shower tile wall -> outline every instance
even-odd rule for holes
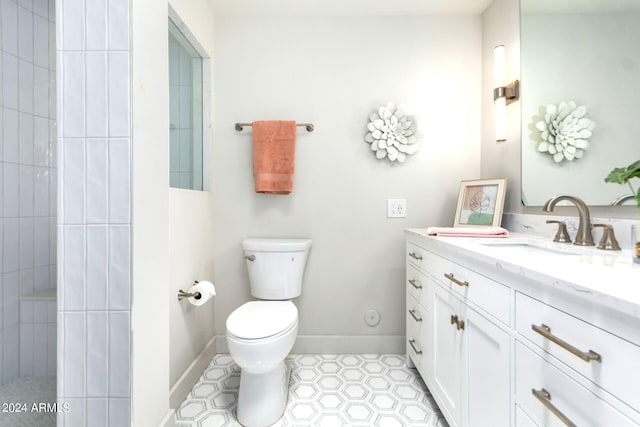
[[[69,427],[93,425],[121,427],[130,424],[130,181],[131,174],[129,0],[56,0],[57,44],[59,188],[58,201],[58,332],[60,336],[58,350],[57,392],[59,401],[70,404],[70,413],[58,413],[58,427]]]
[[[0,183],[0,267],[1,303],[0,330],[0,384],[6,383],[20,375],[50,375],[55,373],[56,335],[52,320],[55,316],[47,311],[47,302],[43,302],[45,310],[31,302],[19,304],[20,297],[54,287],[56,282],[56,235],[55,68],[55,12],[53,3],[48,0],[32,0],[26,1],[0,0],[0,74],[2,84],[0,88]]]
[[[193,155],[193,139],[192,134],[193,130],[192,119],[192,78],[193,73],[191,57],[170,32],[169,37],[169,59],[170,69],[169,76],[170,98],[170,151],[170,186],[176,188],[193,189],[192,161]]]

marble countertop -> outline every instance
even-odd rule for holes
[[[408,236],[420,236],[426,244],[426,248],[464,258],[470,258],[535,281],[547,286],[551,286],[572,293],[578,293],[582,296],[635,317],[640,317],[640,264],[633,264],[629,250],[615,251],[606,251],[590,247],[582,247],[570,244],[553,243],[549,238],[526,234],[513,233],[507,238],[473,238],[428,236],[425,229],[405,229]]]

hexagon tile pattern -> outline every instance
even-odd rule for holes
[[[290,386],[287,407],[283,417],[273,426],[309,426],[318,427],[363,426],[398,427],[449,427],[442,414],[416,370],[407,368],[404,357],[397,355],[305,355],[290,355],[285,362],[291,370]],[[236,420],[237,398],[240,370],[228,354],[220,354],[215,356],[190,394],[176,412],[176,427],[202,427],[241,426]]]

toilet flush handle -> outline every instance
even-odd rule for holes
[[[250,255],[245,256],[243,257],[249,261],[254,261],[256,257],[254,257],[256,256],[252,254]]]

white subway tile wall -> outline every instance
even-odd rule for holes
[[[130,268],[130,180],[131,174],[130,95],[129,0],[56,0],[57,31],[58,131],[59,176],[58,201],[58,236],[59,272],[58,311],[59,357],[57,392],[59,401],[70,404],[71,412],[58,414],[58,426],[65,427],[94,425],[119,427],[130,424],[130,297],[131,293]]]
[[[55,287],[56,271],[56,182],[55,141],[56,130],[55,87],[55,57],[50,51],[55,42],[53,30],[54,24],[53,2],[48,0],[19,1],[13,0],[0,0],[0,165],[0,243],[0,300],[1,304],[0,327],[0,384],[8,383],[20,376],[48,376],[56,374],[56,301],[22,299],[33,293]]]

